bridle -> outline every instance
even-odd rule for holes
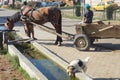
[[[23,21],[30,20],[30,19],[27,15],[31,10],[31,16],[33,11],[33,10],[34,9],[28,6],[24,6],[23,10],[22,8],[21,11],[21,20]],[[28,7],[29,8],[26,12],[25,9]],[[23,13],[24,12],[26,13]]]
[[[21,10],[21,17],[22,21],[27,21],[25,20],[30,21],[38,21],[40,20],[35,20],[32,15],[33,11],[34,11],[37,10],[38,12],[40,14],[41,14],[40,11],[39,11],[37,9],[29,7],[31,8],[29,9],[24,13],[26,14],[23,14],[23,12],[25,9],[26,8],[30,6],[26,6]],[[27,16],[27,15],[30,11],[30,16]]]

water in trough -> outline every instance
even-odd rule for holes
[[[32,47],[30,46],[32,45],[26,46],[26,43],[21,45],[16,45],[17,48],[31,61],[39,71],[43,73],[48,79],[49,80],[77,80],[75,79],[70,79],[66,71],[56,63],[53,61],[49,59],[41,53]]]
[[[68,80],[68,76],[67,76],[66,72],[57,65],[51,61],[46,59],[37,60],[35,59],[30,59],[31,62],[44,74],[48,79],[49,80]]]

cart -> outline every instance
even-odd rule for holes
[[[76,48],[81,51],[84,51],[89,50],[89,49],[91,45],[95,40],[96,39],[112,38],[120,39],[120,25],[115,25],[105,24],[101,21],[96,21],[98,22],[94,22],[90,24],[84,24],[86,23],[82,24],[77,24],[76,27],[76,34],[74,35],[66,32],[62,32],[62,35],[57,33],[56,33],[54,29],[50,28],[47,26],[43,25],[39,25],[35,23],[31,22],[33,24],[37,26],[41,29],[48,32],[52,33],[68,40],[72,40],[75,42],[73,43]],[[66,35],[63,35],[64,34]]]
[[[86,50],[90,50],[89,49],[91,45],[95,40],[96,39],[113,38],[120,39],[120,25],[115,25],[105,24],[102,22],[100,23],[99,21],[98,23],[86,24],[77,24],[76,27],[76,33],[78,34],[75,35],[74,42],[75,47],[79,50],[84,50],[82,51]]]

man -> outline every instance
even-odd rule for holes
[[[93,12],[94,11],[90,10],[90,5],[89,4],[85,4],[85,8],[86,10],[83,18],[83,22],[86,23],[92,23],[93,16]]]

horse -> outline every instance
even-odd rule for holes
[[[8,29],[12,29],[14,27],[14,23],[20,20],[21,17],[22,21],[26,26],[26,31],[28,36],[30,37],[31,30],[33,30],[32,26],[33,27],[34,26],[30,23],[32,22],[37,23],[35,24],[41,25],[47,22],[50,22],[54,27],[57,33],[62,34],[62,19],[61,10],[59,8],[55,7],[42,7],[37,9],[33,9],[33,8],[29,6],[25,6],[23,10],[21,12],[15,13],[19,16],[14,17],[16,16],[14,14],[11,19],[7,18],[6,25]],[[55,43],[55,45],[59,45],[60,46],[62,42],[62,38],[61,37],[57,35]]]

